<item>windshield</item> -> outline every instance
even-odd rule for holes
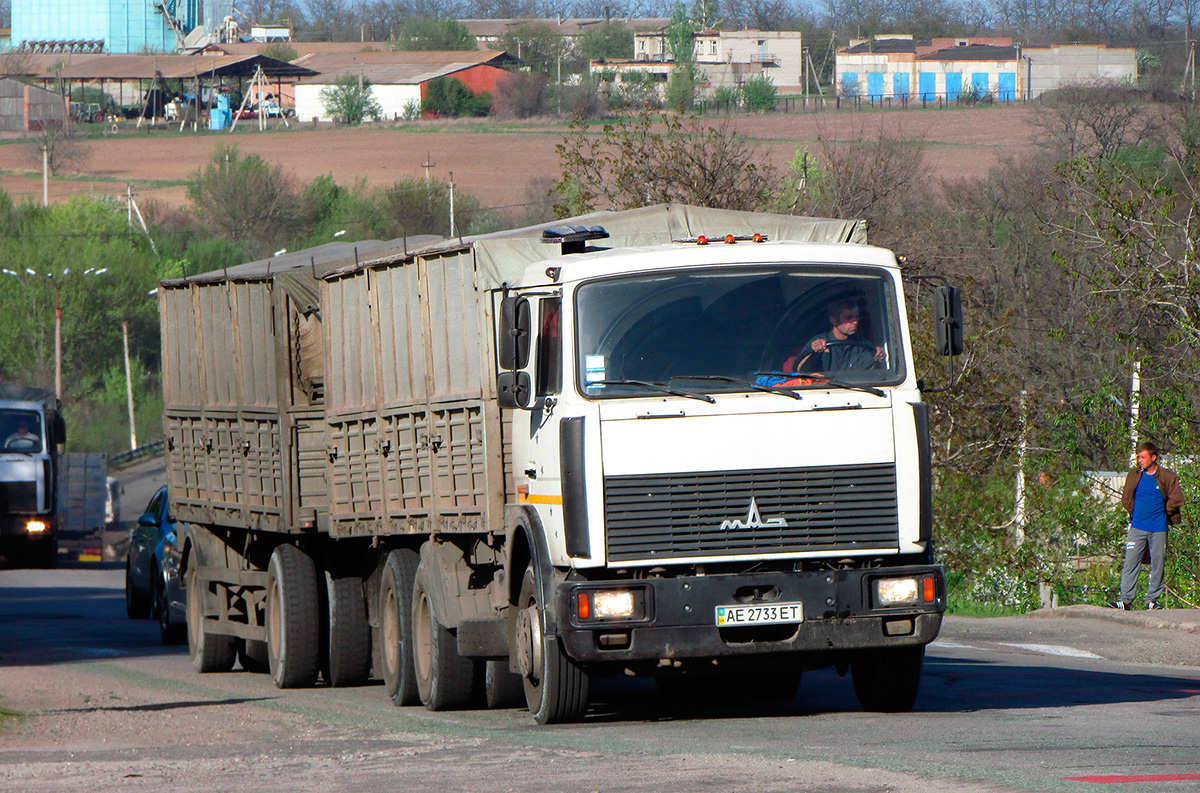
[[[595,398],[653,395],[650,383],[693,392],[745,391],[755,387],[795,388],[830,383],[860,386],[896,384],[903,379],[903,354],[892,281],[884,271],[874,269],[822,268],[763,265],[754,269],[706,269],[607,279],[584,284],[576,291],[578,385],[584,395]]]
[[[30,453],[41,453],[43,445],[41,431],[40,415],[34,411],[12,410],[0,411],[0,437],[4,438],[3,450]]]

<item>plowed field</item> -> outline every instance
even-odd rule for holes
[[[208,161],[217,145],[235,143],[244,154],[253,153],[281,166],[301,184],[326,173],[346,187],[362,179],[368,186],[384,186],[424,174],[423,163],[430,162],[433,177],[452,181],[490,207],[509,207],[529,201],[529,184],[558,176],[560,169],[555,147],[567,131],[563,123],[494,123],[474,122],[436,122],[340,129],[299,125],[259,132],[252,122],[232,133],[180,132],[159,127],[148,133],[123,133],[81,141],[82,154],[70,167],[74,173],[50,180],[49,192],[52,202],[77,192],[124,196],[126,185],[132,182],[142,204],[155,199],[174,206],[186,203],[185,187],[178,184]],[[889,135],[925,141],[924,158],[938,178],[981,177],[1008,156],[1018,157],[1031,146],[1034,134],[1029,108],[1017,107],[863,112],[787,113],[737,117],[734,126],[755,145],[761,158],[783,168],[801,146],[813,151],[819,137],[843,140],[878,136],[881,128]],[[40,146],[26,141],[12,141],[0,146],[0,187],[16,199],[42,200]]]

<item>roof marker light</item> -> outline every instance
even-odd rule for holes
[[[736,237],[732,234],[726,234],[723,241],[727,244],[734,244],[736,241]]]
[[[697,245],[707,245],[709,241],[705,235],[701,235],[696,238]]]

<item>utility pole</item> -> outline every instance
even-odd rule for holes
[[[449,175],[450,179],[449,184],[449,236],[452,237],[456,236],[455,231],[454,200],[454,189],[453,172],[450,170]]]
[[[431,180],[430,173],[430,168],[436,165],[431,159],[430,152],[427,151],[427,155],[425,161],[422,165],[425,171],[425,180],[427,189]]]
[[[43,206],[48,208],[48,144],[43,144]]]
[[[1130,427],[1130,442],[1131,446],[1130,459],[1131,468],[1137,464],[1136,448],[1138,444],[1140,419],[1140,361],[1134,361],[1131,380],[1130,411],[1131,416]]]
[[[124,359],[127,394],[128,415],[130,428],[130,451],[137,449],[137,444],[133,395],[132,390],[132,384],[127,321],[121,321],[123,335]]]
[[[1023,388],[1020,392],[1020,433],[1017,450],[1016,495],[1014,512],[1015,544],[1018,547],[1022,545],[1025,537],[1024,529],[1026,521],[1026,502],[1024,469],[1027,450],[1028,418],[1028,412],[1027,391]]]

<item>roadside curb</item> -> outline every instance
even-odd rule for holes
[[[1045,608],[1029,612],[1024,616],[1036,618],[1088,618],[1099,619],[1147,629],[1161,629],[1176,630],[1191,633],[1200,633],[1200,609],[1176,609],[1128,611],[1091,605],[1074,605],[1065,607]]]

